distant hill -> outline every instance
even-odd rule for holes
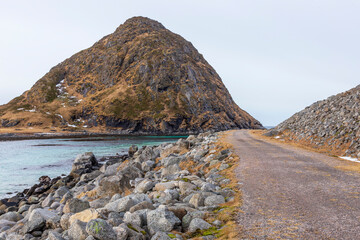
[[[287,120],[277,126],[273,131],[278,131],[290,140],[303,142],[319,148],[323,147],[328,148],[333,152],[340,155],[345,155],[360,158],[360,85],[348,91],[329,98],[325,100],[316,102],[302,111],[297,113]]]
[[[224,130],[236,128],[262,128],[261,124],[247,113],[239,108],[235,103],[216,72],[190,42],[166,29],[163,25],[156,21],[142,17],[135,17],[128,20],[117,28],[115,32],[102,38],[91,47],[76,54],[54,67],[28,91],[8,103],[0,107],[0,121],[2,127],[32,127],[48,129],[53,128],[66,130],[93,129],[105,131],[115,131],[126,134],[131,133],[169,134],[174,133],[194,133],[210,130]]]

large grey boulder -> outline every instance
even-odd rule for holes
[[[117,200],[113,202],[110,202],[103,207],[109,211],[116,212],[123,212],[130,211],[128,210],[136,204],[136,203],[133,199],[127,196],[127,197],[122,198]]]
[[[213,195],[208,197],[207,197],[204,202],[205,206],[215,206],[225,203],[225,198],[223,196],[219,195]]]
[[[155,186],[155,182],[151,181],[153,180],[147,179],[145,179],[137,185],[134,190],[135,193],[145,193],[149,191]]]
[[[55,231],[50,231],[48,234],[48,240],[65,240],[60,233],[59,233]]]
[[[189,201],[190,204],[195,205],[193,206],[197,208],[203,206],[204,206],[204,200],[205,200],[204,196],[200,193],[195,193],[197,194],[192,195],[191,199]]]
[[[119,225],[121,226],[115,227],[113,229],[115,232],[117,236],[117,240],[126,240],[128,238],[129,232],[127,227],[123,226]]]
[[[188,227],[189,227],[192,220],[196,218],[201,218],[202,220],[205,216],[205,213],[201,211],[194,211],[192,212],[188,212],[182,219],[182,226],[184,230],[188,229]]]
[[[169,232],[171,231],[179,225],[181,224],[181,221],[175,216],[173,212],[169,211],[164,205],[160,205],[158,209],[148,212],[147,216],[147,220],[148,228],[151,234],[154,235],[157,231]]]
[[[161,176],[163,177],[167,177],[171,175],[179,174],[179,173],[181,170],[180,166],[178,165],[180,164],[174,164],[163,168],[161,172]]]
[[[69,223],[70,217],[74,214],[72,213],[65,213],[67,214],[63,214],[61,217],[60,221],[60,225],[63,230],[67,230],[70,226],[70,221]]]
[[[152,203],[151,203],[147,201],[143,201],[139,203],[129,209],[129,212],[133,213],[134,212],[139,210],[146,209],[154,210],[155,208]]]
[[[83,222],[78,220],[75,220],[70,226],[68,230],[68,232],[69,240],[84,240],[88,237],[88,233],[86,231],[86,223]]]
[[[67,192],[68,193],[69,193],[69,189],[67,187],[63,186],[62,186],[58,188],[55,192],[53,196],[53,197],[61,200]]]
[[[2,232],[12,227],[16,224],[16,222],[10,221],[3,219],[1,220],[0,221],[0,232]]]
[[[158,232],[150,239],[153,240],[170,240],[173,239],[169,237],[167,233],[163,232]]]
[[[44,209],[39,208],[34,210],[30,213],[28,221],[25,224],[22,231],[25,233],[30,233],[34,231],[43,229],[45,227],[46,223],[47,220],[51,218],[57,218],[58,216],[55,211],[51,211]]]
[[[135,212],[136,213],[126,212],[124,216],[123,222],[124,221],[126,223],[133,225],[137,225],[141,227],[143,225],[142,222],[141,215],[139,213]]]
[[[94,166],[98,166],[98,162],[95,157],[93,153],[89,152],[82,154],[77,156],[73,163],[70,175],[73,175],[77,176],[82,174],[80,173],[90,172],[90,170],[92,170]]]
[[[68,200],[65,205],[63,209],[63,212],[66,213],[77,213],[89,208],[90,208],[90,205],[88,201],[84,201],[76,198],[71,198],[73,199]]]
[[[191,221],[188,231],[191,232],[196,232],[198,230],[204,230],[208,229],[213,226],[202,219],[200,218],[195,218]]]
[[[95,219],[91,220],[87,223],[86,228],[87,233],[92,236],[96,239],[101,240],[116,240],[117,238],[116,232],[113,230],[112,226],[108,224],[105,220],[101,219]]]
[[[136,167],[130,165],[121,170],[119,170],[116,174],[116,175],[105,177],[100,181],[99,188],[99,192],[103,195],[112,195],[118,193],[123,193],[132,188],[131,187],[130,181],[135,179],[138,178],[142,178],[143,176],[143,172]]]
[[[23,217],[20,213],[16,212],[8,212],[0,216],[0,220],[5,220],[13,222],[16,222],[22,219],[23,219]]]

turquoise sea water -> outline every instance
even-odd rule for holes
[[[44,174],[52,178],[65,174],[69,174],[73,161],[77,155],[86,152],[93,152],[98,159],[105,156],[112,156],[125,153],[132,144],[138,145],[139,147],[147,145],[158,145],[165,142],[173,142],[177,141],[179,137],[116,137],[71,139],[52,139],[12,141],[0,141],[0,199],[10,195],[6,193],[20,192],[38,182],[38,178]]]

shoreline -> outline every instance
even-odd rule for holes
[[[6,239],[12,237],[23,237],[39,239],[85,239],[90,236],[97,237],[98,231],[93,229],[94,224],[101,224],[106,227],[101,232],[105,239],[151,239],[155,236],[181,240],[203,236],[212,236],[224,239],[231,227],[233,212],[238,196],[236,188],[231,185],[236,183],[236,179],[229,179],[228,173],[234,168],[233,163],[235,159],[229,147],[221,145],[222,138],[219,133],[202,133],[197,136],[191,135],[186,139],[180,138],[177,142],[139,148],[135,145],[130,147],[127,155],[117,156],[105,162],[98,161],[92,153],[87,153],[77,156],[72,165],[72,169],[69,175],[51,179],[46,176],[39,177],[39,183],[10,198],[0,200],[0,239]]]
[[[27,140],[50,139],[60,139],[64,138],[69,139],[77,139],[92,137],[173,137],[171,136],[178,137],[186,137],[194,133],[177,133],[167,134],[145,133],[136,133],[132,134],[118,133],[112,133],[90,132],[86,133],[34,133],[30,134],[24,133],[8,133],[0,134],[0,141],[12,141]]]

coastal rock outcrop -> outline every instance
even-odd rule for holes
[[[326,148],[335,154],[339,155],[343,155],[360,158],[360,85],[348,91],[332,96],[325,100],[317,102],[297,113],[279,125],[274,129],[267,133],[267,135],[278,136],[292,141],[305,143],[317,148]]]
[[[73,170],[80,166],[88,166],[88,173],[83,173],[78,176],[74,175],[51,179],[43,176],[40,180],[47,179],[48,189],[43,192],[33,192],[29,195],[25,194],[27,190],[18,194],[12,205],[7,205],[9,199],[1,199],[0,208],[4,210],[0,215],[0,239],[36,239],[41,240],[50,239],[65,240],[80,239],[84,240],[95,239],[99,240],[118,239],[174,239],[181,240],[200,236],[204,233],[208,239],[213,239],[226,224],[225,217],[214,221],[223,209],[224,204],[232,204],[235,200],[235,192],[228,187],[230,180],[225,177],[224,170],[220,170],[221,164],[231,164],[233,157],[231,150],[216,144],[219,137],[217,133],[203,133],[198,136],[191,136],[186,139],[181,139],[177,142],[139,148],[132,155],[118,156],[105,163],[97,161],[93,154],[87,153],[76,158],[73,165]],[[119,180],[118,184],[126,183],[124,188],[107,188],[102,185],[107,184],[104,179],[121,176],[126,173],[126,177]],[[144,162],[151,161],[155,163],[143,171],[139,159]],[[94,178],[83,182],[83,176],[99,171]],[[178,166],[175,171],[171,171],[164,175],[162,170],[174,165]],[[219,163],[209,165],[215,155]],[[110,172],[106,170],[115,166]]]
[[[73,131],[114,132],[122,134],[172,134],[197,133],[209,130],[218,131],[239,128],[262,128],[261,124],[246,112],[239,108],[233,100],[220,77],[193,45],[180,36],[168,30],[159,22],[143,17],[135,17],[128,20],[117,28],[115,32],[102,38],[91,47],[72,56],[54,67],[34,85],[31,89],[7,104],[0,107],[0,126],[7,128],[11,127],[24,128],[30,127],[43,129],[48,132],[50,126],[53,131]]]

